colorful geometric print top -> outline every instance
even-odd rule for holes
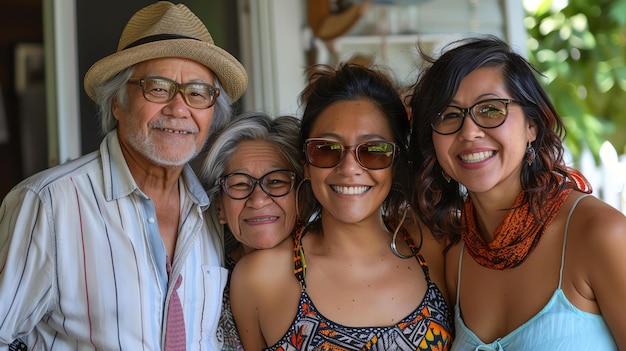
[[[231,305],[230,302],[230,278],[235,265],[235,261],[230,254],[226,254],[225,259],[225,268],[229,271],[228,281],[224,289],[223,300],[223,304],[217,330],[217,338],[218,342],[221,346],[221,351],[243,351],[243,347],[233,318]]]
[[[304,254],[301,245],[301,238],[303,234],[303,229],[299,229],[294,237],[295,265],[294,273],[303,287],[299,303],[298,312],[290,328],[279,342],[264,350],[273,351],[324,350],[355,351],[360,350],[397,350],[402,351],[427,350],[431,351],[440,350],[449,350],[452,342],[451,314],[442,293],[430,279],[426,262],[421,255],[416,253],[416,257],[425,274],[427,285],[427,291],[420,305],[409,315],[393,326],[381,327],[349,327],[334,322],[324,317],[316,308],[307,293],[304,278],[304,274],[306,267],[304,263]],[[415,246],[407,235],[406,239],[410,247],[416,251]]]

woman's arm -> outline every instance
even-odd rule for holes
[[[577,222],[583,224],[577,228],[577,236],[582,242],[580,247],[584,247],[585,265],[588,269],[586,274],[589,278],[589,284],[602,314],[607,323],[620,350],[626,350],[626,305],[623,301],[626,294],[626,217],[620,212],[599,200],[595,199],[587,203],[585,207],[577,211],[583,218],[579,217]]]
[[[262,267],[254,263],[254,254],[252,253],[242,258],[237,264],[231,276],[230,289],[230,299],[232,311],[236,326],[243,346],[246,351],[252,351],[261,350],[267,346],[261,330],[260,317],[260,302],[261,292],[264,288],[262,280],[263,275],[262,271]]]

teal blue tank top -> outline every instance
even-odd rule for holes
[[[461,265],[464,248],[464,243],[461,249],[458,274],[456,301],[454,309],[454,313],[456,336],[453,342],[452,351],[472,350],[477,351],[514,351],[523,350],[544,351],[599,350],[605,351],[618,350],[611,333],[602,315],[585,312],[572,305],[561,289],[565,249],[571,215],[580,200],[589,195],[585,195],[578,198],[568,214],[564,236],[558,287],[547,304],[534,316],[509,334],[489,343],[482,342],[465,324],[461,316],[459,300]]]

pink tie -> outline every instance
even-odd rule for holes
[[[167,321],[165,340],[165,351],[186,351],[186,342],[184,318],[182,307],[177,291],[182,282],[182,275],[179,275],[178,279],[176,280],[169,304],[169,309]],[[171,263],[169,257],[166,257],[166,267],[169,278],[171,274]]]

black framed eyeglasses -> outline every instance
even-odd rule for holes
[[[463,108],[451,105],[446,107],[443,111],[438,114],[436,118],[431,124],[432,129],[437,133],[443,135],[447,135],[457,133],[462,127],[466,116],[469,112],[470,117],[478,127],[489,129],[498,127],[504,123],[508,115],[508,105],[512,103],[522,104],[521,102],[511,99],[486,99],[478,102],[468,108]]]
[[[365,169],[376,170],[387,168],[392,165],[397,149],[397,145],[391,141],[381,140],[375,140],[366,142],[351,146],[346,146],[335,140],[320,138],[310,138],[305,141],[304,149],[307,161],[310,165],[320,168],[331,168],[337,166],[344,158],[347,150],[354,150],[357,162]]]
[[[257,184],[258,184],[264,193],[272,197],[281,197],[287,195],[293,190],[296,176],[294,171],[284,170],[275,170],[265,174],[259,178],[252,177],[251,175],[244,173],[231,173],[223,176],[218,179],[219,184],[226,195],[232,199],[237,200],[247,199],[253,192]]]
[[[177,93],[181,92],[185,102],[189,106],[194,108],[203,109],[210,108],[215,102],[220,93],[219,89],[207,83],[195,82],[180,84],[167,78],[159,77],[146,77],[142,78],[130,78],[127,83],[137,84],[141,87],[144,98],[150,102],[159,103],[167,103],[173,100]]]

